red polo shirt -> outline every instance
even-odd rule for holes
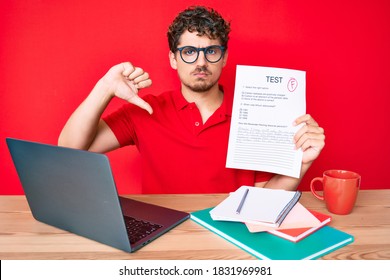
[[[115,112],[107,116],[104,120],[115,134],[121,146],[130,145],[136,145],[141,155],[142,163],[142,185],[144,193],[214,193],[234,191],[242,185],[252,185],[256,182],[267,181],[273,176],[269,173],[225,168],[231,116],[232,95],[225,94],[223,103],[203,125],[199,110],[194,103],[190,103],[185,100],[180,91],[170,91],[157,96],[149,95],[142,98],[153,107],[153,114],[149,115],[147,111],[128,103]]]

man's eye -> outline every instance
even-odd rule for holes
[[[210,55],[214,55],[218,52],[217,51],[215,48],[211,48],[207,50],[207,54]]]
[[[185,55],[190,56],[196,54],[196,50],[191,48],[187,48],[189,49],[184,49],[183,52]]]

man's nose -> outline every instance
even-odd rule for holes
[[[197,64],[200,65],[206,65],[208,62],[206,58],[205,53],[204,51],[200,51],[199,54],[197,61]]]

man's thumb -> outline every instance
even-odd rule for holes
[[[145,110],[150,114],[154,113],[153,112],[153,110],[149,103],[148,103],[141,98],[137,95],[135,95],[129,99],[128,102],[129,102]]]

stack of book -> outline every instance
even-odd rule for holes
[[[331,222],[331,216],[311,210],[306,209],[303,205],[299,203],[300,192],[268,189],[242,186],[214,208],[209,208],[191,213],[191,219],[257,257],[261,259],[316,259],[354,241],[353,236],[327,225]]]

